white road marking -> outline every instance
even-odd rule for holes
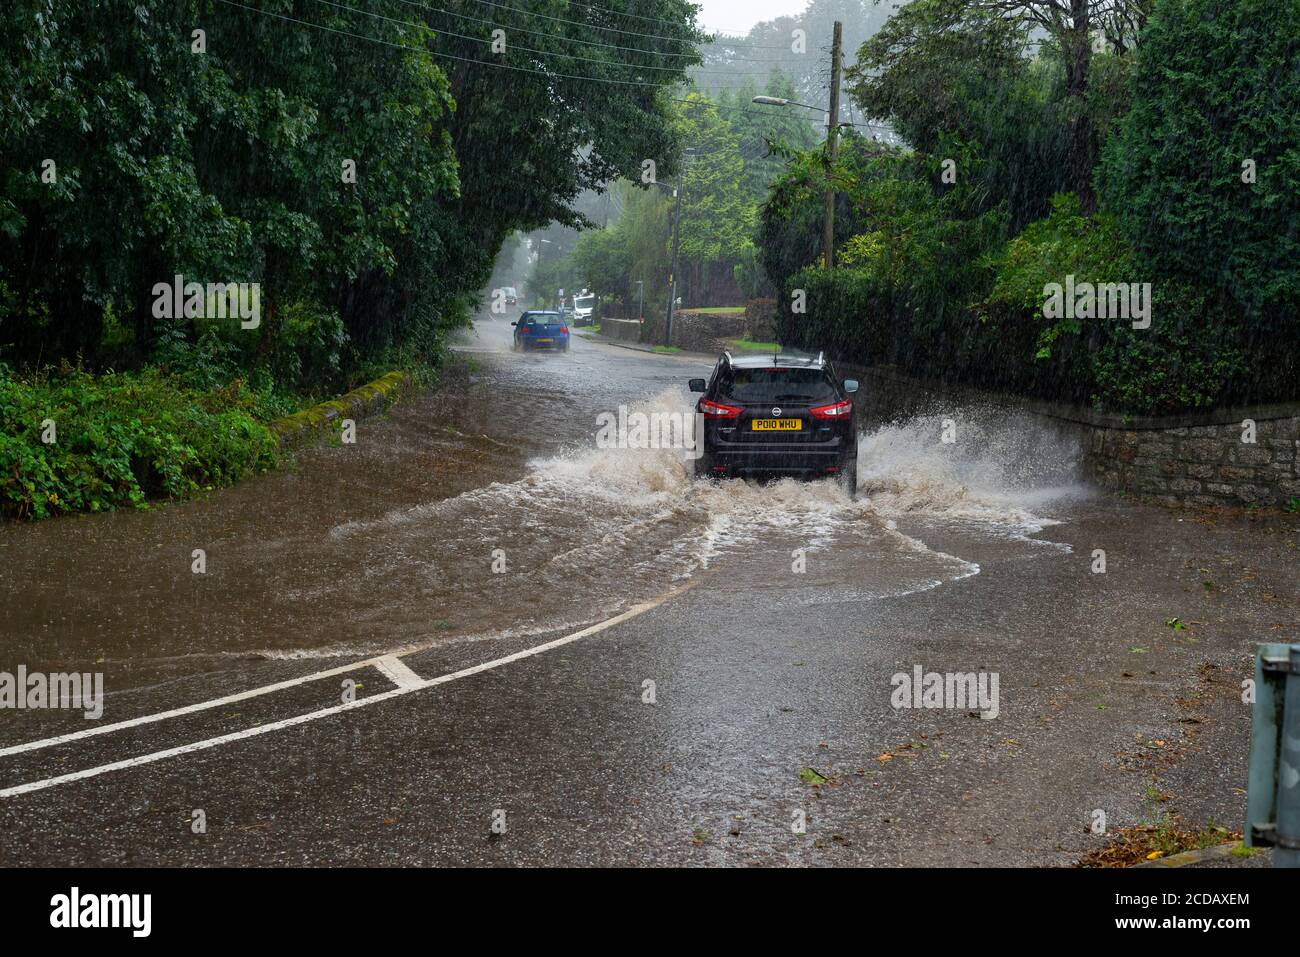
[[[431,679],[420,679],[402,662],[399,666],[412,674],[416,680],[383,693],[219,736],[79,771],[0,789],[0,798],[12,797],[98,776],[109,772],[131,768],[253,737],[389,700],[393,698],[474,675],[534,656],[593,635],[651,610],[693,587],[700,579],[692,580],[650,601],[639,604],[616,616],[566,636],[499,658]],[[291,686],[309,680],[354,669],[364,665],[374,665],[382,671],[388,655],[376,659],[259,689],[243,694],[265,693],[273,688]],[[214,706],[219,702],[238,700],[240,696],[231,697],[149,717],[157,721],[168,716]],[[142,718],[101,729],[108,730],[145,722]]]
[[[78,731],[0,749],[0,757],[36,750],[110,732],[156,722],[242,701],[310,682],[376,665],[381,658],[377,657],[252,689],[227,696],[115,723],[95,726]]]
[[[395,655],[387,655],[375,662],[375,667],[382,673],[395,685],[400,688],[409,688],[423,685],[424,680]]]

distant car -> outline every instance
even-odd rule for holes
[[[570,339],[570,330],[562,315],[555,311],[527,311],[522,314],[519,320],[512,323],[514,330],[513,346],[517,350],[524,351],[541,348],[568,352]]]
[[[573,297],[573,321],[575,325],[592,325],[596,297],[592,294],[583,294]]]
[[[518,296],[515,287],[504,287],[502,290],[505,305],[512,306],[517,305],[518,301]]]
[[[723,352],[709,379],[693,379],[688,383],[692,392],[703,393],[695,408],[703,417],[702,455],[695,461],[695,475],[718,477],[761,475],[789,475],[837,478],[851,497],[856,494],[857,442],[853,404],[849,396],[859,388],[855,379],[838,380],[832,365],[823,358],[786,355],[748,355],[737,358]]]

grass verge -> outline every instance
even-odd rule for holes
[[[149,498],[183,498],[200,491],[226,485],[277,465],[277,440],[265,423],[281,409],[270,397],[254,392],[241,379],[212,390],[199,390],[157,369],[97,376],[67,366],[21,377],[0,366],[0,515],[22,519],[38,519],[69,512],[95,512],[124,507],[146,507]]]
[[[770,342],[758,342],[740,338],[742,339],[730,339],[726,340],[731,351],[776,353],[780,351],[780,343]]]
[[[1156,823],[1118,829],[1106,846],[1090,852],[1080,859],[1078,867],[1114,868],[1127,867],[1189,851],[1210,847],[1241,839],[1241,834],[1213,824],[1197,830],[1183,829],[1170,819],[1166,818]]]

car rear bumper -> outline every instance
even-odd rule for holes
[[[705,457],[710,470],[720,474],[743,475],[785,475],[832,474],[842,469],[853,455],[842,443],[811,448],[792,448],[788,446],[777,446],[737,449],[733,446],[706,448]]]
[[[562,349],[568,346],[569,341],[569,337],[565,336],[561,337],[556,337],[550,342],[541,342],[535,339],[531,339],[525,338],[520,340],[523,347],[529,349]]]

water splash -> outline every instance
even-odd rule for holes
[[[968,407],[945,415],[927,415],[878,428],[859,437],[859,486],[880,514],[895,517],[906,514],[922,514],[1012,530],[1020,537],[1030,536],[1060,522],[1038,513],[1043,510],[1091,494],[1081,478],[1082,449],[1077,438],[1030,414]],[[947,426],[956,441],[942,441]]]

